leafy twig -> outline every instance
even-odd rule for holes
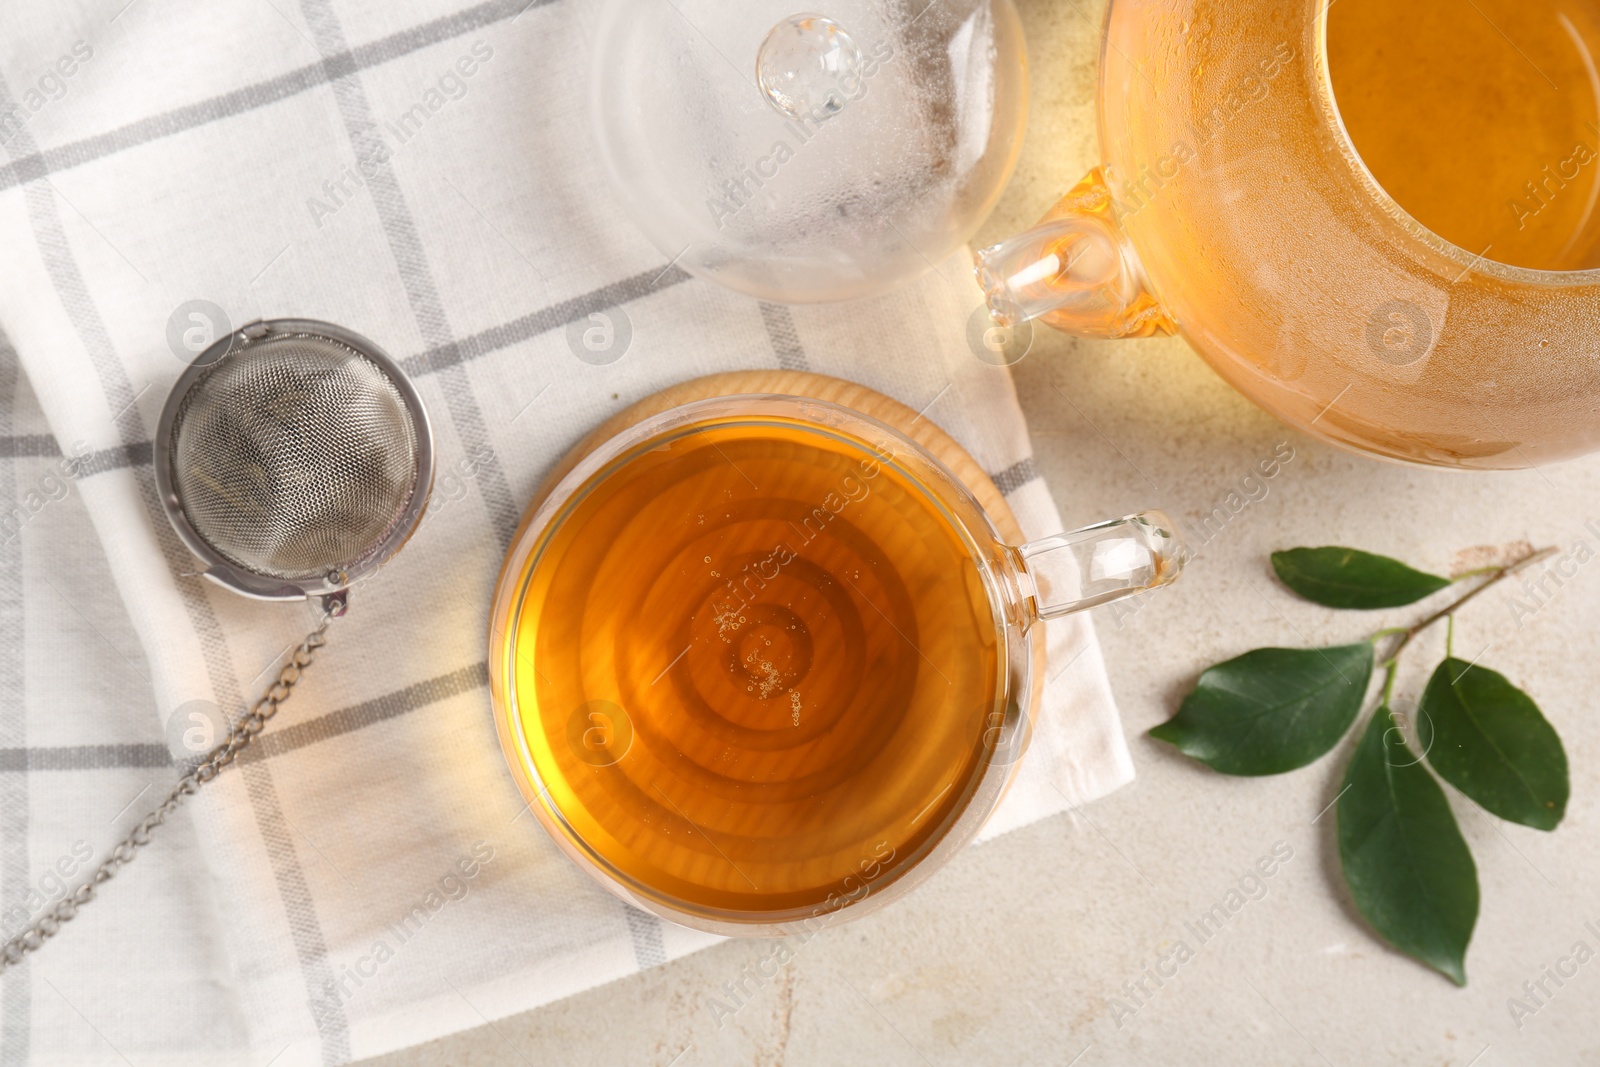
[[[1175,716],[1150,733],[1224,774],[1271,775],[1305,766],[1329,752],[1358,719],[1374,669],[1384,671],[1382,696],[1347,766],[1336,822],[1343,877],[1359,911],[1380,935],[1397,948],[1464,985],[1465,956],[1480,906],[1475,864],[1435,773],[1492,814],[1530,827],[1551,831],[1561,822],[1569,796],[1568,768],[1561,740],[1530,697],[1493,670],[1453,657],[1455,615],[1488,588],[1556,553],[1554,547],[1534,551],[1508,564],[1477,569],[1451,579],[1420,571],[1393,559],[1343,547],[1296,548],[1272,555],[1273,569],[1288,588],[1328,608],[1371,610],[1412,604],[1469,578],[1486,579],[1414,624],[1381,629],[1357,644],[1318,649],[1257,649],[1205,670]],[[1422,631],[1446,619],[1446,659],[1436,667],[1417,706],[1418,756],[1411,752],[1393,710],[1400,655]],[[1381,661],[1376,648],[1390,638],[1396,639]]]

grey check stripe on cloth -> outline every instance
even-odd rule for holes
[[[25,663],[22,538],[13,536],[0,543],[0,702],[0,743],[15,751],[25,750],[27,739],[25,688]],[[6,902],[24,899],[30,893],[31,877],[29,858],[29,783],[25,765],[21,773],[0,777],[0,899]],[[31,985],[25,981],[5,981],[0,997],[0,1067],[18,1067],[28,1062],[30,1046]],[[18,356],[4,333],[0,331],[0,433],[11,439],[21,369]],[[15,463],[0,462],[0,501],[13,501],[18,493]],[[8,459],[21,453],[13,448]]]
[[[422,709],[432,704],[488,686],[487,662],[480,662],[432,679],[301,722],[262,733],[256,742],[239,757],[240,765],[267,760]],[[165,747],[155,744],[114,744],[28,747],[21,745],[0,746],[0,774],[46,771],[104,770],[127,768],[179,767]]]
[[[29,219],[49,278],[93,366],[116,427],[126,446],[148,445],[149,431],[136,405],[137,395],[120,360],[67,240],[48,180],[30,181],[23,189]],[[269,768],[259,763],[240,771],[281,895],[306,981],[308,996],[323,1042],[325,1062],[338,1063],[349,1059],[348,1027],[337,1002],[318,1012],[318,992],[333,978],[314,904],[281,811]],[[179,582],[178,591],[202,651],[213,691],[224,708],[244,709],[244,697],[229,656],[223,632],[208,600],[192,583]],[[161,551],[172,573],[183,573],[188,555],[158,507],[153,470],[141,465],[132,469]],[[31,131],[22,126],[13,139],[23,151],[35,151]],[[8,111],[15,105],[7,82],[0,77],[0,112]]]
[[[23,457],[55,458],[61,454],[56,439],[48,435],[8,435],[0,435],[0,459],[13,459]],[[0,360],[6,360],[15,365],[16,354],[9,344],[0,336]],[[0,396],[7,397],[14,394],[0,390]],[[5,373],[15,374],[21,372],[18,367]]]
[[[690,276],[677,267],[670,267],[663,272],[644,272],[461,339],[462,340],[399,360],[408,375],[420,377],[485,356],[582,319],[592,313],[615,307],[688,280]],[[786,306],[761,303],[761,316],[780,369],[804,371],[811,365],[798,338],[791,311]],[[152,462],[153,450],[149,440],[89,453],[74,463],[74,476],[82,478]],[[42,434],[23,437],[0,437],[0,458],[25,455],[51,457],[62,454],[55,440]],[[1005,496],[1040,476],[1032,456],[990,476]]]
[[[240,764],[265,760],[425,708],[431,704],[488,686],[487,663],[481,662],[361,703],[264,733],[239,759]],[[21,746],[0,747],[0,772],[59,771],[176,766],[168,750],[156,744],[110,744],[26,748]]]
[[[326,84],[330,79],[380,65],[436,43],[510,18],[514,20],[530,9],[550,3],[555,0],[493,0],[354,48],[328,54],[319,62],[302,66],[279,76],[129,124],[107,132],[42,152],[30,146],[0,170],[0,191],[216,121],[264,107]],[[10,100],[0,105],[0,117],[11,113],[15,105]]]
[[[141,442],[130,446],[88,453],[74,464],[75,477],[81,478],[138,465],[147,465],[152,462],[152,446],[150,442]],[[62,455],[55,439],[42,435],[29,435],[18,437],[0,437],[0,459],[23,456],[56,457]],[[990,476],[1003,495],[1009,495],[1027,483],[1040,478],[1034,459],[1030,456]],[[788,332],[778,331],[773,338],[773,347],[779,358],[781,370],[806,370],[810,366],[793,333],[792,325]],[[583,312],[572,316],[572,320],[617,305],[596,300],[582,302]]]
[[[402,367],[408,374],[419,376],[435,373],[490,354],[583,319],[592,313],[635,300],[689,280],[690,276],[680,268],[670,265],[663,270],[646,271],[550,306],[503,324],[401,360]]]
[[[45,771],[66,771],[169,767],[174,764],[171,755],[165,747],[151,743],[112,744],[0,748],[0,772],[23,773]]]
[[[787,306],[761,302],[760,310],[764,326],[781,369],[796,371],[810,370],[810,365],[800,341],[792,313]]]
[[[1024,485],[1041,477],[1032,456],[1028,456],[1002,471],[991,475],[992,480],[1001,493],[1008,496]]]
[[[413,378],[434,374],[489,355],[584,318],[593,312],[605,310],[687,281],[690,276],[679,268],[670,266],[664,270],[643,272],[464,338],[400,360],[402,368]],[[75,476],[84,477],[151,463],[154,451],[149,440],[90,453],[75,463]],[[0,445],[0,450],[9,447],[14,455],[32,454],[29,449],[50,449],[39,455],[59,455],[59,448],[53,439],[31,437]],[[805,369],[804,353],[798,353],[799,364],[785,369]]]
[[[415,223],[392,167],[377,167],[366,179],[421,336],[432,350],[451,350],[456,343]],[[502,546],[508,545],[520,517],[500,461],[491,448],[483,416],[470,381],[458,362],[436,366],[449,413],[468,455],[482,456],[483,469],[476,481],[494,523]],[[356,71],[342,71],[330,82],[356,159],[373,159],[387,149]],[[301,10],[310,27],[318,50],[328,56],[348,53],[343,30],[328,0],[302,0]]]

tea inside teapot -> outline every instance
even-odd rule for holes
[[[1453,3],[1394,4],[1391,0],[1340,0],[1328,13],[1328,67],[1341,116],[1355,146],[1374,178],[1412,217],[1448,241],[1502,263],[1552,272],[1600,268],[1600,80],[1595,57],[1600,54],[1600,18],[1594,5],[1566,0],[1476,0],[1468,9]]]

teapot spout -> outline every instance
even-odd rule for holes
[[[1175,324],[1147,289],[1137,254],[1115,218],[1110,192],[1098,167],[1069,192],[1034,228],[975,254],[975,271],[995,321],[1004,327],[1035,319],[1078,336],[1098,338],[1142,337],[1177,332]]]

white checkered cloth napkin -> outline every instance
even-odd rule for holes
[[[688,953],[712,940],[630,910],[569,863],[528,816],[498,749],[486,689],[486,616],[498,565],[524,504],[554,461],[602,419],[667,384],[727,369],[791,367],[853,378],[928,413],[991,471],[1030,537],[1060,529],[1007,374],[972,357],[963,328],[980,299],[961,256],[896,295],[848,306],[772,307],[686,277],[619,216],[591,152],[585,89],[587,0],[359,0],[163,4],[137,0],[39,2],[0,10],[0,425],[0,695],[0,922],[7,936],[100,858],[176,780],[167,724],[203,702],[241,709],[312,620],[309,606],[250,603],[199,579],[155,504],[150,441],[162,403],[184,364],[168,336],[200,299],[221,307],[235,326],[261,316],[324,318],[375,339],[413,374],[435,421],[442,469],[429,517],[379,581],[356,590],[325,651],[245,762],[216,779],[45,951],[0,979],[0,1067],[26,1063],[346,1063],[527,1009]],[[1043,721],[1018,782],[987,832],[997,833],[1104,794],[1133,776],[1091,625],[1081,617],[1054,625]],[[632,327],[627,355],[602,367],[575,358],[567,328],[598,311]]]

